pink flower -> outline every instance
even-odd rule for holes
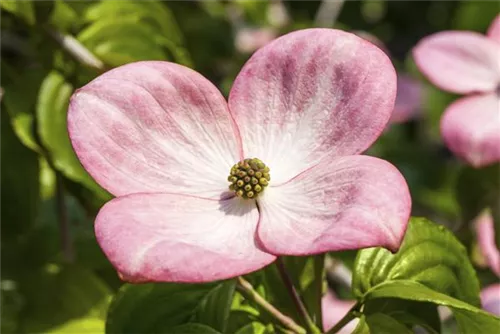
[[[390,121],[391,124],[405,123],[420,116],[420,108],[423,97],[424,99],[424,94],[421,83],[410,76],[402,72],[398,72],[397,79],[397,92],[394,109]],[[372,43],[378,47],[390,57],[391,56],[389,51],[382,41],[372,34],[364,31],[353,31],[354,34]]]
[[[356,301],[352,300],[344,300],[338,299],[336,295],[330,290],[323,296],[321,303],[323,320],[322,318],[323,327],[324,331],[328,331],[335,325],[349,312],[351,308],[355,305]],[[356,327],[360,319],[353,319],[337,333],[344,334],[352,333]]]
[[[420,108],[423,97],[423,91],[420,82],[408,75],[403,73],[398,73],[397,95],[396,97],[395,106],[389,123],[403,123],[416,118],[420,117]]]
[[[417,44],[413,52],[416,64],[432,83],[444,90],[455,93],[468,95],[451,104],[445,111],[441,121],[441,132],[446,145],[457,155],[473,166],[480,167],[500,161],[500,14],[492,24],[486,36],[473,32],[461,31],[448,31],[435,34],[425,38]]]
[[[235,46],[238,51],[242,53],[250,53],[262,47],[277,37],[277,33],[275,29],[269,28],[243,28],[238,30],[235,39]]]
[[[73,146],[81,162],[97,182],[117,197],[106,204],[96,218],[95,229],[98,242],[108,258],[124,279],[135,282],[154,281],[202,282],[232,277],[257,270],[274,261],[276,255],[305,255],[337,250],[384,246],[394,251],[398,249],[406,229],[411,203],[406,181],[395,167],[383,160],[358,154],[369,147],[385,127],[393,108],[396,86],[394,69],[385,54],[369,43],[349,33],[327,29],[310,29],[291,33],[275,40],[254,54],[236,78],[227,103],[215,86],[199,74],[185,67],[171,63],[154,61],[129,64],[107,72],[76,92],[72,98],[68,116],[68,126]],[[254,157],[262,160],[245,161]]]
[[[490,212],[486,210],[483,212],[475,219],[474,224],[478,241],[479,247],[482,254],[485,258],[488,265],[495,274],[500,278],[500,252],[497,247],[495,242],[495,238],[494,223],[493,218]]]
[[[482,308],[486,311],[498,316],[500,316],[500,283],[492,284],[485,288],[481,292],[481,300]]]

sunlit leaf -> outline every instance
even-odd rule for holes
[[[357,297],[361,297],[372,288],[387,281],[402,280],[408,280],[418,282],[435,290],[457,298],[473,305],[479,306],[479,284],[465,248],[450,231],[441,226],[422,218],[411,218],[403,243],[399,251],[395,255],[383,248],[375,248],[365,249],[359,252],[356,261],[353,277],[353,292]]]
[[[18,1],[20,0],[2,0],[0,3],[0,7],[5,10],[21,18],[27,23],[31,25],[35,23],[35,15],[32,1],[28,0]]]
[[[86,269],[76,266],[62,266],[54,264],[48,264],[43,268],[32,273],[23,279],[23,290],[28,299],[28,306],[24,314],[23,329],[27,332],[43,332],[52,330],[60,326],[71,325],[69,322],[91,318],[104,319],[109,302],[111,293],[108,287],[96,276]],[[92,326],[96,325],[95,321]]]
[[[110,197],[90,176],[83,168],[74,152],[70,142],[67,127],[67,111],[70,97],[73,92],[73,88],[58,71],[52,71],[44,80],[40,88],[36,110],[36,114],[38,122],[37,130],[41,141],[55,167],[59,170],[67,177],[86,186],[104,199]]]

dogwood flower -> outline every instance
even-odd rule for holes
[[[498,316],[500,316],[500,283],[492,284],[488,286],[481,290],[481,300],[482,308],[486,311]]]
[[[495,240],[495,234],[493,217],[489,211],[485,210],[475,219],[474,224],[476,232],[479,248],[486,261],[486,262],[493,272],[500,278],[500,252],[496,245]]]
[[[455,93],[468,95],[449,105],[441,118],[441,131],[443,139],[450,150],[473,166],[478,167],[485,166],[500,161],[500,15],[495,19],[490,27],[486,36],[474,32],[462,31],[445,31],[427,37],[420,41],[413,51],[414,57],[417,65],[424,75],[434,84],[444,90]]]
[[[100,185],[117,197],[102,207],[96,219],[95,230],[97,240],[105,254],[124,280],[135,282],[155,281],[202,282],[228,278],[257,270],[274,261],[277,255],[305,255],[337,250],[384,246],[394,251],[398,249],[407,226],[411,203],[406,182],[397,169],[386,161],[358,154],[369,147],[380,134],[391,116],[396,90],[396,76],[390,61],[378,48],[350,33],[328,29],[309,29],[291,33],[275,40],[255,53],[236,78],[227,103],[215,86],[195,71],[170,62],[152,61],[132,63],[109,71],[75,92],[71,100],[68,116],[68,128],[73,146],[82,164]]]
[[[420,82],[404,72],[398,72],[397,77],[397,92],[394,109],[389,124],[398,124],[407,122],[411,120],[419,118],[421,115],[421,104],[425,96],[423,88]],[[353,33],[377,46],[386,53],[388,57],[392,57],[388,49],[381,40],[374,35],[365,31],[357,30],[358,31],[353,31]]]

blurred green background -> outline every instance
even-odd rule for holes
[[[66,115],[69,98],[74,91],[108,69],[137,60],[168,60],[191,67],[211,80],[226,96],[236,75],[253,50],[271,38],[294,30],[318,26],[368,32],[376,37],[385,45],[398,71],[414,78],[424,93],[410,120],[389,127],[368,153],[389,160],[401,170],[409,183],[413,199],[413,215],[427,217],[452,229],[468,247],[484,284],[495,280],[475,251],[474,241],[464,207],[459,205],[460,196],[456,196],[457,181],[464,168],[443,145],[439,135],[439,119],[444,109],[456,96],[442,92],[428,84],[419,74],[411,58],[411,49],[422,37],[437,31],[455,29],[484,32],[499,10],[499,3],[491,1],[346,1],[336,19],[331,5],[315,1],[169,1],[1,1],[1,191],[1,332],[6,333],[103,333],[105,315],[110,298],[122,283],[99,249],[93,234],[93,220],[99,208],[112,197],[97,185],[81,166],[71,147],[66,128]],[[466,192],[483,191],[477,188],[465,186]]]

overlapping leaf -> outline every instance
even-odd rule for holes
[[[412,218],[402,245],[399,251],[395,255],[382,248],[365,249],[359,252],[356,262],[353,280],[353,291],[360,302],[364,303],[368,306],[375,302],[380,306],[382,301],[388,302],[393,298],[451,307],[462,333],[489,332],[500,325],[500,319],[494,317],[479,309],[479,285],[473,268],[467,256],[466,250],[451,233],[443,227],[421,218]],[[405,321],[399,316],[398,322],[414,325],[415,321]],[[373,306],[370,315],[370,310],[365,310],[368,317],[377,312]],[[412,315],[408,308],[400,310]],[[437,329],[431,324],[428,328]],[[427,314],[426,319],[433,319]]]
[[[215,333],[224,331],[228,320],[231,302],[233,297],[235,281],[226,281],[207,284],[179,284],[169,283],[159,284],[125,285],[116,296],[109,310],[106,326],[106,333],[147,333],[172,332],[176,327],[190,323],[190,329],[193,333],[200,328],[197,324],[210,328]]]
[[[78,36],[78,40],[83,43],[86,47],[105,63],[111,66],[117,66],[134,61],[145,60],[172,60],[189,66],[190,60],[183,46],[182,36],[173,16],[164,3],[153,1],[102,1],[89,7],[85,14],[85,21],[89,24]]]

